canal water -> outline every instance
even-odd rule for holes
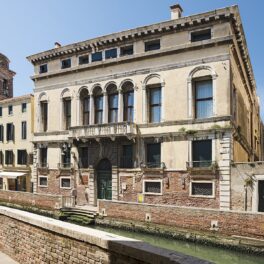
[[[95,226],[94,228],[100,230],[119,235],[140,240],[144,241],[155,246],[164,248],[172,250],[196,257],[206,260],[210,261],[217,264],[264,264],[264,257],[239,252],[231,250],[223,249],[215,247],[203,245],[195,243],[178,240],[160,237],[153,235],[145,234],[141,233],[122,230],[99,226]]]

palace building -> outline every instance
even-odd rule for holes
[[[155,204],[167,204],[228,210],[241,205],[235,205],[231,202],[232,196],[231,165],[236,162],[252,162],[262,160],[262,128],[259,112],[259,102],[256,93],[256,85],[238,7],[233,6],[187,17],[182,16],[183,9],[178,5],[171,6],[171,19],[167,21],[124,31],[64,46],[57,43],[55,48],[27,57],[34,67],[35,119],[33,143],[34,147],[34,162],[36,166],[33,177],[36,193],[73,195],[79,205],[88,204],[95,207],[99,199]]]

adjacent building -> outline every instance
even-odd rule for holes
[[[235,162],[258,162],[263,156],[261,135],[262,129],[259,113],[259,103],[256,93],[256,87],[238,7],[234,6],[182,18],[182,8],[175,4],[171,9],[171,20],[104,36],[89,40],[64,46],[57,44],[54,49],[43,52],[27,57],[34,67],[33,79],[35,86],[35,96],[34,153],[36,192],[50,194],[70,194],[76,197],[78,204],[96,205],[98,199],[119,200],[153,204],[166,204],[223,209],[227,210],[239,207],[244,198],[232,201],[231,165]]]

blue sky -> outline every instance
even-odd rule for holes
[[[32,92],[33,88],[33,83],[30,78],[33,71],[31,64],[26,60],[26,56],[42,51],[53,48],[55,42],[57,41],[64,45],[119,31],[170,19],[170,13],[169,6],[176,3],[180,3],[184,10],[183,16],[186,16],[227,6],[238,4],[239,6],[255,76],[258,88],[257,93],[261,98],[261,102],[264,102],[264,71],[263,62],[264,24],[263,19],[264,1],[258,0],[239,0],[235,1],[229,0],[122,0],[41,0],[0,0],[0,23],[1,27],[0,48],[0,52],[8,56],[11,61],[11,69],[17,73],[15,78],[14,95],[20,95]],[[264,118],[264,105],[261,111]]]

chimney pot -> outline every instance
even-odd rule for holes
[[[179,5],[181,4],[177,4],[170,6],[171,12],[171,17],[172,21],[173,19],[177,19],[181,18],[183,10],[181,6]]]
[[[61,46],[61,44],[57,42],[54,43],[55,47],[56,48],[60,48]]]

